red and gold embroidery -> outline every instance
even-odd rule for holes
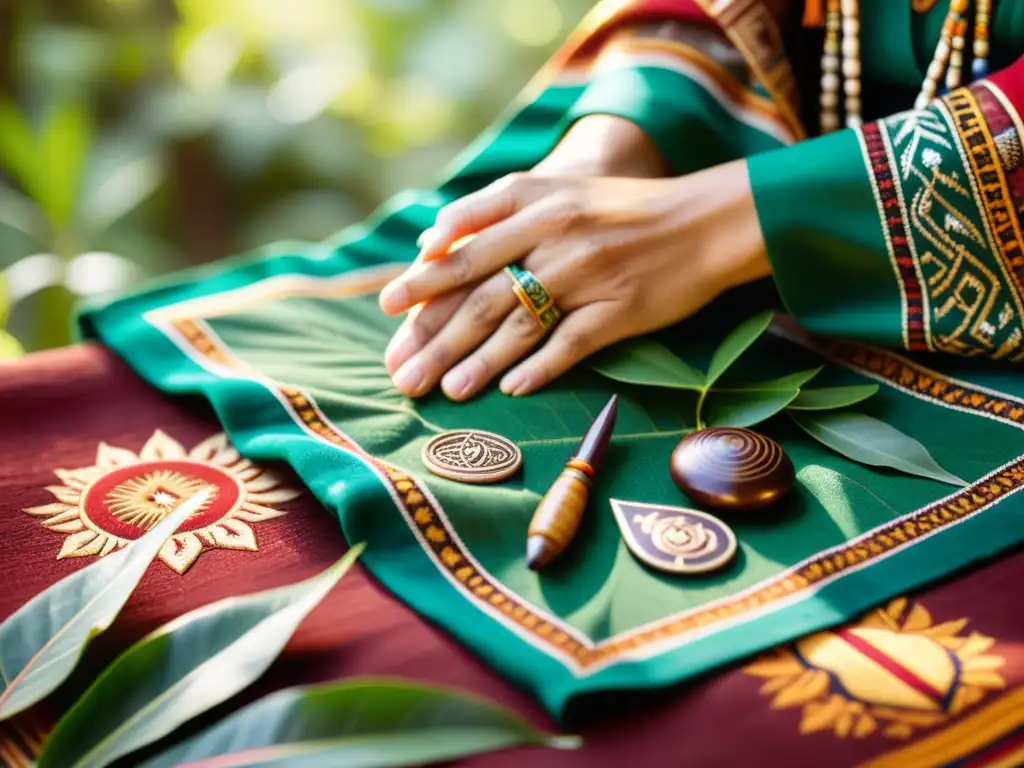
[[[907,233],[903,213],[903,206],[897,179],[894,174],[885,140],[878,124],[867,124],[862,131],[864,148],[873,177],[876,199],[883,221],[883,230],[897,274],[897,280],[903,298],[903,340],[905,348],[912,351],[921,351],[929,349],[926,311],[921,283],[918,277],[917,265]]]
[[[786,647],[769,652],[743,669],[746,674],[765,679],[761,692],[772,696],[772,709],[801,708],[800,733],[832,732],[838,738],[862,738],[877,732],[892,738],[907,738],[920,729],[932,728],[949,722],[993,692],[1007,687],[999,670],[1004,664],[1004,658],[990,652],[995,640],[974,632],[965,635],[966,619],[935,624],[922,604],[909,604],[905,598],[893,601],[884,609],[873,611],[856,624],[807,636]]]
[[[975,89],[958,89],[945,98],[969,162],[992,233],[992,238],[1004,263],[1011,286],[1019,296],[1024,296],[1024,239],[1022,234],[1017,202],[1007,179],[1006,164],[1012,162],[1020,163],[1020,140],[1010,117],[988,86],[979,85]],[[990,127],[989,118],[996,122]],[[998,133],[1000,144],[995,140]]]
[[[252,525],[286,514],[273,506],[296,498],[300,492],[282,486],[279,477],[241,457],[222,433],[212,436],[190,450],[159,430],[136,452],[100,443],[94,466],[54,470],[62,484],[45,488],[56,498],[55,502],[22,510],[41,520],[46,528],[67,535],[56,559],[107,555],[140,537],[168,514],[181,500],[206,487],[215,491],[204,507],[190,518],[162,548],[158,558],[179,574],[185,573],[205,549],[258,551],[258,543]]]
[[[1024,176],[1020,171],[1022,150],[1017,114],[993,84],[985,82],[957,90],[923,110],[906,112],[864,127],[859,135],[897,285],[901,292],[903,343],[911,351],[930,349],[961,355],[1016,360],[1024,358],[1024,239],[1021,222]]]

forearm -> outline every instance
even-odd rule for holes
[[[916,351],[934,351],[1011,360],[1024,359],[1024,254],[1021,219],[1024,208],[1024,167],[1021,160],[1020,111],[1024,106],[1024,59],[988,80],[954,92],[922,112],[903,114],[854,130],[846,130],[749,160],[751,186],[776,284],[789,311],[808,331]]]

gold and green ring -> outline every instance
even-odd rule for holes
[[[513,290],[519,300],[546,332],[551,330],[561,317],[561,312],[546,289],[537,277],[530,271],[513,264],[504,269],[512,281]]]

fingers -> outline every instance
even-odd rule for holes
[[[574,204],[573,181],[525,174],[514,174],[448,205],[439,212],[435,224],[421,235],[421,250],[412,266],[383,289],[380,295],[380,306],[385,313],[394,315],[406,311],[416,304],[480,279],[506,266],[530,251],[547,235],[555,234],[573,219],[578,206]]]
[[[472,287],[447,294],[431,302],[414,307],[391,339],[385,352],[384,361],[389,374],[393,376],[406,361],[425,347],[452,317],[471,292]]]
[[[516,396],[526,395],[544,386],[596,351],[618,340],[614,329],[617,324],[608,321],[606,306],[600,303],[587,305],[568,315],[556,326],[551,337],[538,351],[507,374],[501,382],[500,387],[505,394]]]
[[[517,214],[487,229],[450,252],[444,257],[428,263],[417,262],[385,287],[380,294],[379,303],[385,313],[395,315],[407,311],[415,305],[453,291],[498,272],[531,251],[543,237],[543,229],[539,220],[539,211],[528,210]]]
[[[423,233],[418,244],[421,249],[420,257],[425,263],[445,255],[460,239],[470,236],[512,215],[536,197],[542,180],[523,174],[511,174],[442,208],[437,215],[434,226]]]
[[[408,397],[419,397],[433,389],[444,374],[494,332],[518,303],[507,276],[500,271],[465,296],[448,320],[420,349],[403,362],[393,376],[395,387]]]
[[[545,331],[530,312],[520,305],[511,312],[498,329],[475,351],[444,376],[441,382],[442,389],[449,398],[455,400],[465,400],[479,392],[501,373],[525,355],[539,343],[545,335]]]

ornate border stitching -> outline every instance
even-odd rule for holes
[[[771,332],[803,346],[852,371],[884,383],[913,397],[949,408],[997,421],[1024,430],[1024,399],[1013,398],[1003,393],[950,377],[883,348],[835,339],[824,339],[812,336],[796,327],[787,327],[778,323],[770,327]]]
[[[431,497],[414,478],[369,454],[330,424],[301,389],[277,385],[278,394],[283,396],[300,422],[327,442],[359,455],[384,474],[407,522],[454,583],[464,584],[466,594],[492,610],[499,610],[523,631],[578,670],[591,672],[643,648],[658,645],[774,605],[851,570],[855,570],[982,511],[1024,487],[1024,455],[964,489],[832,549],[821,552],[753,588],[726,599],[634,629],[598,643],[542,617],[492,577],[476,569],[441,511],[431,508]],[[197,317],[166,318],[185,341],[204,357],[220,365],[238,370],[238,363],[219,345],[214,333]],[[921,393],[922,398],[944,406],[942,398]],[[894,358],[898,366],[904,360],[881,350],[880,355]],[[981,404],[979,416],[993,413]],[[1024,400],[1017,403],[1024,410]]]
[[[856,371],[886,382],[907,393],[932,402],[939,402],[954,409],[969,412],[997,420],[1024,429],[1024,401],[1011,399],[977,386],[944,376],[933,370],[879,348],[839,341],[830,341],[819,346],[820,351]]]
[[[976,197],[988,220],[990,235],[1000,252],[1002,265],[1010,277],[1019,298],[1024,296],[1024,240],[1014,200],[1001,165],[999,151],[989,127],[984,110],[973,92],[964,87],[943,98],[951,114],[953,124],[977,184]]]
[[[890,151],[879,123],[869,123],[860,131],[873,182],[872,187],[879,209],[879,216],[884,221],[883,231],[902,297],[903,331],[904,346],[911,351],[924,351],[929,349],[926,312],[924,296],[903,214],[903,204],[900,198],[899,184],[891,162]]]

